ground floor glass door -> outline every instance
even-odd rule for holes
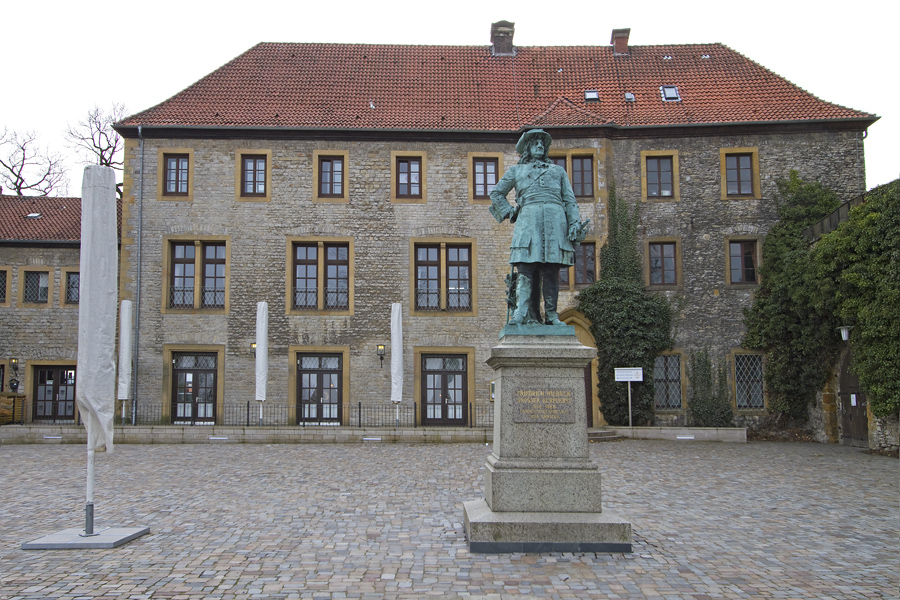
[[[342,413],[341,387],[342,371],[342,355],[333,354],[299,354],[297,358],[298,402],[298,421],[302,423],[340,424]]]
[[[462,426],[466,425],[467,398],[466,355],[422,355],[422,400],[424,425],[453,425]]]
[[[56,422],[73,422],[75,418],[75,396],[76,368],[72,366],[41,366],[35,368],[35,377],[33,416],[33,421]]]
[[[182,425],[208,424],[214,426],[216,419],[216,379],[217,357],[216,353],[174,353],[173,358],[173,424]]]

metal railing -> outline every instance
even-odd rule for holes
[[[247,401],[235,403],[227,403],[217,408],[214,422],[186,417],[173,418],[170,410],[164,415],[162,406],[138,403],[133,424],[131,407],[128,403],[123,411],[120,404],[115,415],[115,424],[129,426],[173,425],[208,426],[212,425],[250,427],[268,427],[289,426],[306,427],[413,428],[423,426],[418,406],[407,404],[396,406],[392,404],[380,404],[346,403],[340,406],[340,420],[321,418],[321,410],[315,414],[320,418],[303,419],[304,408],[266,402]],[[464,423],[449,426],[475,428],[489,428],[493,426],[494,404],[478,405],[470,403],[465,410],[466,418]],[[291,417],[291,408],[296,408],[295,414]]]

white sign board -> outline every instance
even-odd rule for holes
[[[615,368],[615,382],[622,382],[635,381],[639,382],[643,381],[643,375],[642,368],[638,367],[639,368]]]

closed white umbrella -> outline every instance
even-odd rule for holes
[[[114,171],[107,167],[89,166],[84,169],[82,196],[78,345],[76,383],[76,400],[87,432],[88,458],[85,535],[93,535],[93,505],[94,451],[99,450],[113,451],[113,423],[116,380],[115,340],[117,297],[117,219]]]
[[[268,375],[268,306],[266,302],[257,302],[256,331],[256,357],[255,361],[256,371],[256,386],[255,397],[259,404],[259,420],[261,426],[262,422],[263,403],[266,399]]]
[[[118,373],[117,399],[122,402],[122,417],[124,422],[126,411],[126,402],[131,399],[132,391],[132,363],[131,359],[132,353],[132,320],[133,302],[129,300],[121,300],[119,315],[119,340]]]

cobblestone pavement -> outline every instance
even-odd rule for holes
[[[775,443],[727,444],[657,441],[628,441],[590,445],[604,475],[604,506],[632,520],[634,535],[633,554],[578,553],[481,555],[468,553],[462,529],[462,501],[482,497],[483,464],[490,448],[472,444],[420,445],[167,445],[117,446],[115,453],[96,457],[96,526],[149,526],[152,533],[114,550],[22,551],[19,544],[65,528],[83,526],[84,446],[54,445],[0,446],[0,595],[4,600],[48,598],[213,599],[360,598],[469,598],[483,600],[535,598],[816,598],[898,598],[899,461],[835,445]]]

